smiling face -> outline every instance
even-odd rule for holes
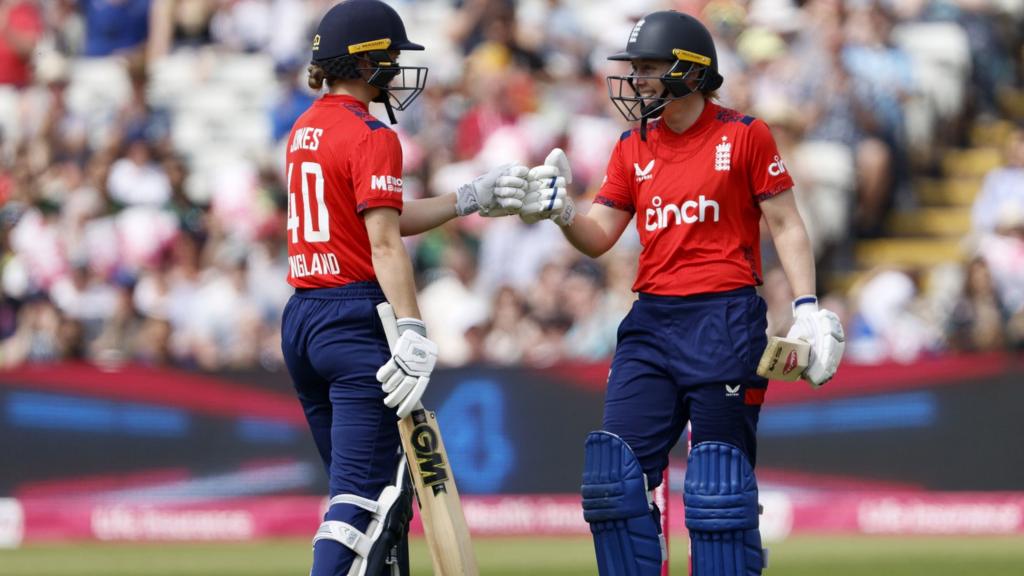
[[[664,90],[664,85],[659,79],[671,69],[672,63],[667,61],[648,59],[637,59],[631,61],[631,76],[634,77],[633,84],[639,95],[645,98],[656,97],[660,95]]]
[[[660,97],[665,88],[660,78],[671,71],[676,62],[651,59],[636,59],[631,60],[633,83],[640,96],[644,98],[651,98]],[[676,70],[684,72],[681,78],[689,90],[695,93],[698,89],[706,67],[683,62]]]

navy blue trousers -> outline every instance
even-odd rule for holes
[[[330,496],[349,493],[375,500],[384,487],[392,482],[400,456],[400,443],[395,412],[383,404],[384,394],[375,376],[376,372],[391,356],[375,306],[386,299],[377,284],[357,283],[338,288],[297,290],[286,305],[282,321],[282,348],[286,364],[329,479]],[[354,555],[349,549],[334,541],[319,541],[314,550],[313,575],[347,574]],[[328,510],[324,520],[340,520],[364,532],[370,519],[369,513],[352,505],[337,505]]]
[[[752,287],[720,293],[681,297],[670,297],[641,294],[620,326],[606,393],[603,428],[625,439],[634,451],[652,488],[660,484],[670,450],[680,438],[688,421],[692,423],[692,442],[719,441],[737,446],[749,457],[752,465],[756,462],[756,425],[768,380],[755,375],[759,358],[766,346],[766,304]]]

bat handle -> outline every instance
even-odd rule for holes
[[[398,337],[397,319],[393,307],[386,301],[377,305],[378,314],[381,320],[390,351],[394,353],[395,348]],[[423,409],[422,403],[418,403],[413,408],[414,411]]]
[[[377,310],[385,333],[389,348],[393,353],[398,338],[397,319],[393,307],[386,301],[377,305]]]

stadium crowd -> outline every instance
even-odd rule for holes
[[[863,273],[850,291],[830,279],[856,270],[855,242],[884,236],[887,213],[915,208],[914,176],[935,171],[942,148],[960,145],[971,122],[1007,117],[1002,93],[1022,90],[1024,7],[1012,0],[709,0],[594,2],[582,0],[404,0],[393,2],[426,52],[403,54],[403,63],[430,66],[427,89],[395,127],[403,143],[407,197],[446,192],[488,168],[509,161],[538,164],[553,145],[565,147],[573,164],[574,190],[583,206],[600,185],[607,157],[626,124],[608,101],[604,76],[624,71],[605,57],[621,48],[634,22],[646,12],[670,7],[700,16],[715,34],[723,76],[722,103],[767,120],[793,177],[817,258],[824,305],[844,316],[852,362],[906,361],[947,350],[993,350],[1024,344],[1024,131],[1015,128],[1006,139],[1005,165],[989,173],[975,203],[968,262],[926,270],[886,267]],[[130,361],[211,369],[279,368],[279,315],[287,298],[283,148],[293,121],[316,97],[306,88],[305,71],[312,28],[332,0],[0,0],[0,366],[81,358],[109,365]],[[564,359],[601,360],[613,350],[617,325],[631,304],[638,240],[629,233],[612,252],[596,262],[576,256],[554,225],[472,216],[407,241],[415,260],[423,316],[447,366],[474,362],[548,364]],[[763,247],[770,332],[786,333],[791,296],[769,242]]]

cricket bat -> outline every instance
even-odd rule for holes
[[[478,568],[455,481],[434,412],[427,410],[419,403],[409,415],[399,421],[398,425],[402,443],[414,485],[425,535],[432,558],[435,576],[478,576]],[[390,304],[385,302],[376,306],[392,351],[398,338],[396,316]]]
[[[757,374],[762,377],[774,380],[793,381],[800,379],[809,362],[810,344],[804,340],[792,338],[771,337],[758,365]]]

